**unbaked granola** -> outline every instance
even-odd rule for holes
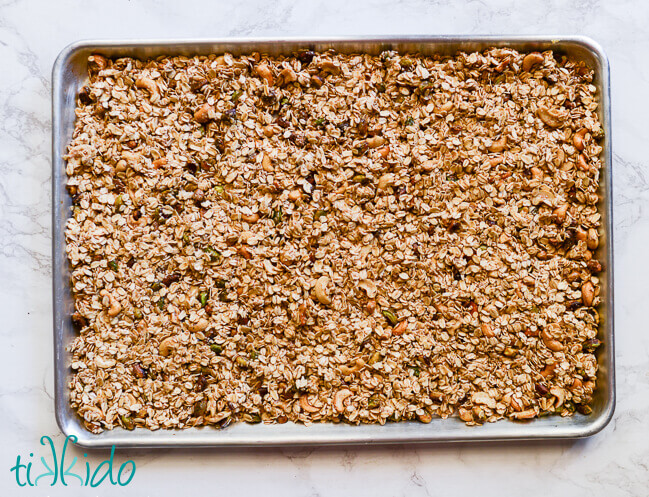
[[[597,208],[602,129],[597,116],[597,94],[589,67],[550,52],[525,54],[507,48],[445,57],[385,52],[379,56],[302,51],[287,57],[217,55],[147,59],[89,57],[89,83],[79,92],[75,131],[66,156],[73,210],[65,231],[78,336],[72,344],[71,404],[93,433],[117,427],[182,428],[200,425],[226,426],[233,421],[376,423],[457,415],[470,425],[506,418],[526,419],[553,413],[588,412],[596,377],[600,262],[595,259],[601,218]]]

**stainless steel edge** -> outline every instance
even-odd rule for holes
[[[615,407],[614,332],[613,282],[614,278],[609,64],[605,53],[596,42],[584,36],[414,36],[302,38],[297,37],[177,40],[91,40],[72,43],[59,54],[52,71],[52,210],[53,312],[56,420],[62,432],[75,437],[78,445],[91,448],[116,446],[125,447],[233,446],[390,443],[549,439],[586,437],[601,431],[612,418]],[[569,418],[547,417],[523,423],[504,420],[479,427],[468,427],[457,419],[435,419],[429,424],[407,422],[379,425],[314,424],[308,427],[289,423],[282,425],[256,425],[236,424],[222,431],[207,427],[171,431],[127,430],[117,429],[96,435],[87,431],[69,406],[67,385],[70,377],[69,356],[66,349],[74,335],[69,318],[72,308],[67,260],[65,255],[64,232],[71,202],[65,191],[65,165],[62,157],[74,126],[75,94],[85,79],[85,58],[92,52],[112,56],[155,57],[161,55],[186,55],[224,52],[243,53],[259,51],[277,54],[308,47],[318,50],[334,48],[340,51],[376,53],[384,49],[450,54],[460,50],[481,50],[492,46],[506,46],[520,50],[554,50],[589,62],[596,70],[596,84],[600,94],[600,115],[605,131],[601,185],[602,241],[597,257],[607,261],[603,280],[600,335],[605,344],[599,355],[598,387],[591,416],[576,415]]]

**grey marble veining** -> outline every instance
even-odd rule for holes
[[[2,316],[0,358],[0,494],[5,495],[73,496],[132,495],[136,496],[258,494],[290,496],[369,495],[412,496],[465,495],[474,490],[483,496],[520,495],[572,495],[643,496],[649,494],[649,344],[645,281],[649,281],[649,163],[647,131],[649,70],[645,55],[649,50],[649,4],[641,0],[507,1],[408,1],[402,0],[328,1],[168,2],[156,0],[96,2],[80,1],[0,1],[0,310]],[[50,71],[56,55],[67,43],[84,38],[143,38],[300,35],[307,36],[376,34],[452,34],[585,34],[594,38],[605,48],[611,61],[613,125],[616,278],[616,329],[618,406],[612,423],[601,433],[587,440],[540,443],[454,444],[410,446],[236,450],[203,450],[118,451],[117,460],[134,459],[138,467],[132,483],[123,488],[45,487],[18,489],[10,469],[18,456],[40,451],[39,438],[46,433],[62,444],[53,414],[52,379],[50,241]],[[108,455],[98,451],[87,458],[96,465]],[[75,449],[71,452],[81,458],[84,451]]]

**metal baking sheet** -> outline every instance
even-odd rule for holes
[[[517,37],[405,36],[398,37],[304,39],[300,38],[264,39],[141,40],[83,41],[71,44],[60,53],[53,67],[52,185],[53,257],[53,312],[56,419],[63,433],[76,436],[79,445],[90,447],[107,447],[113,445],[124,447],[286,445],[453,441],[471,441],[573,438],[590,436],[602,430],[612,418],[615,406],[613,292],[612,192],[609,65],[606,56],[597,43],[585,37]],[[68,383],[71,377],[70,356],[65,348],[75,337],[70,318],[74,306],[69,284],[69,268],[65,254],[65,224],[70,212],[71,201],[65,189],[66,180],[64,154],[74,129],[76,94],[87,78],[86,60],[89,55],[98,53],[111,57],[125,56],[148,58],[163,55],[190,55],[229,52],[237,55],[255,51],[278,55],[306,48],[321,51],[333,48],[339,52],[376,54],[389,49],[426,54],[453,54],[459,51],[479,51],[493,46],[508,47],[522,51],[554,51],[588,63],[595,70],[600,102],[599,113],[605,131],[602,158],[600,211],[603,217],[602,236],[597,257],[607,263],[602,278],[599,337],[605,344],[598,353],[599,370],[592,414],[588,416],[576,414],[572,417],[549,416],[525,422],[501,421],[473,427],[467,426],[457,418],[435,419],[429,424],[410,422],[355,426],[346,424],[318,423],[307,426],[292,423],[271,425],[238,423],[221,430],[210,427],[152,431],[140,428],[130,431],[119,428],[99,434],[89,433],[69,405]]]

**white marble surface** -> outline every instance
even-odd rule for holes
[[[214,1],[111,0],[17,1],[0,0],[0,312],[4,319],[0,328],[0,495],[140,496],[258,494],[290,496],[320,495],[431,496],[464,495],[477,490],[482,496],[539,495],[646,496],[649,492],[649,338],[646,315],[649,232],[649,166],[646,125],[649,113],[648,4],[642,0],[571,0],[431,1],[367,0],[290,1],[286,0]],[[586,34],[601,42],[611,60],[613,112],[618,404],[614,420],[603,432],[587,440],[572,442],[401,446],[377,448],[333,448],[236,450],[118,451],[117,460],[134,459],[138,467],[132,483],[122,489],[103,485],[95,489],[57,486],[19,489],[10,470],[19,455],[44,455],[39,443],[40,435],[51,434],[60,448],[62,440],[54,419],[53,402],[50,260],[50,74],[55,55],[68,43],[83,38],[136,38],[366,34]],[[107,455],[93,452],[89,457],[95,465]]]

